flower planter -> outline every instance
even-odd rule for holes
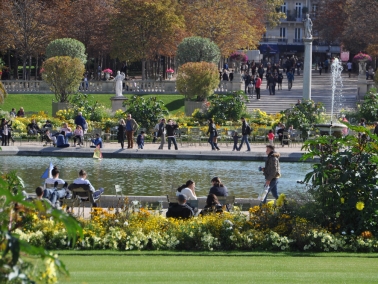
[[[109,80],[110,76],[110,73],[105,73],[105,79],[108,80]]]
[[[56,117],[56,113],[60,110],[69,109],[69,103],[65,102],[52,102],[52,116],[55,117]]]

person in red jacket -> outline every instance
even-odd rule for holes
[[[260,100],[260,89],[262,82],[261,77],[260,79],[259,75],[256,76],[256,81],[255,86],[257,99]]]

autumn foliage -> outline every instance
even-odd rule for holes
[[[202,62],[190,62],[180,66],[177,77],[176,82],[177,90],[182,94],[184,94],[187,99],[197,99],[198,101],[202,101],[212,94],[213,94],[215,89],[218,85],[220,81],[219,76],[219,72],[216,65],[214,63]]]

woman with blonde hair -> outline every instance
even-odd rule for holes
[[[126,129],[126,124],[124,119],[120,119],[119,122],[117,135],[118,143],[122,144],[121,145],[121,148],[124,149],[124,145]]]
[[[81,126],[79,125],[77,125],[77,126],[73,133],[74,147],[76,146],[76,140],[78,140],[78,144],[79,146],[83,145],[83,140],[84,140],[83,138],[84,134]]]

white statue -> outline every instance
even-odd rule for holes
[[[365,75],[366,71],[366,63],[367,62],[361,61],[359,63],[359,74]]]
[[[306,19],[304,21],[304,37],[308,39],[311,39],[312,37],[312,28],[313,24],[311,19],[309,18],[309,14],[306,14]]]
[[[125,74],[123,72],[117,71],[117,74],[115,78],[114,78],[116,86],[115,85],[116,96],[124,96],[122,95],[123,85],[123,81],[125,78]]]

